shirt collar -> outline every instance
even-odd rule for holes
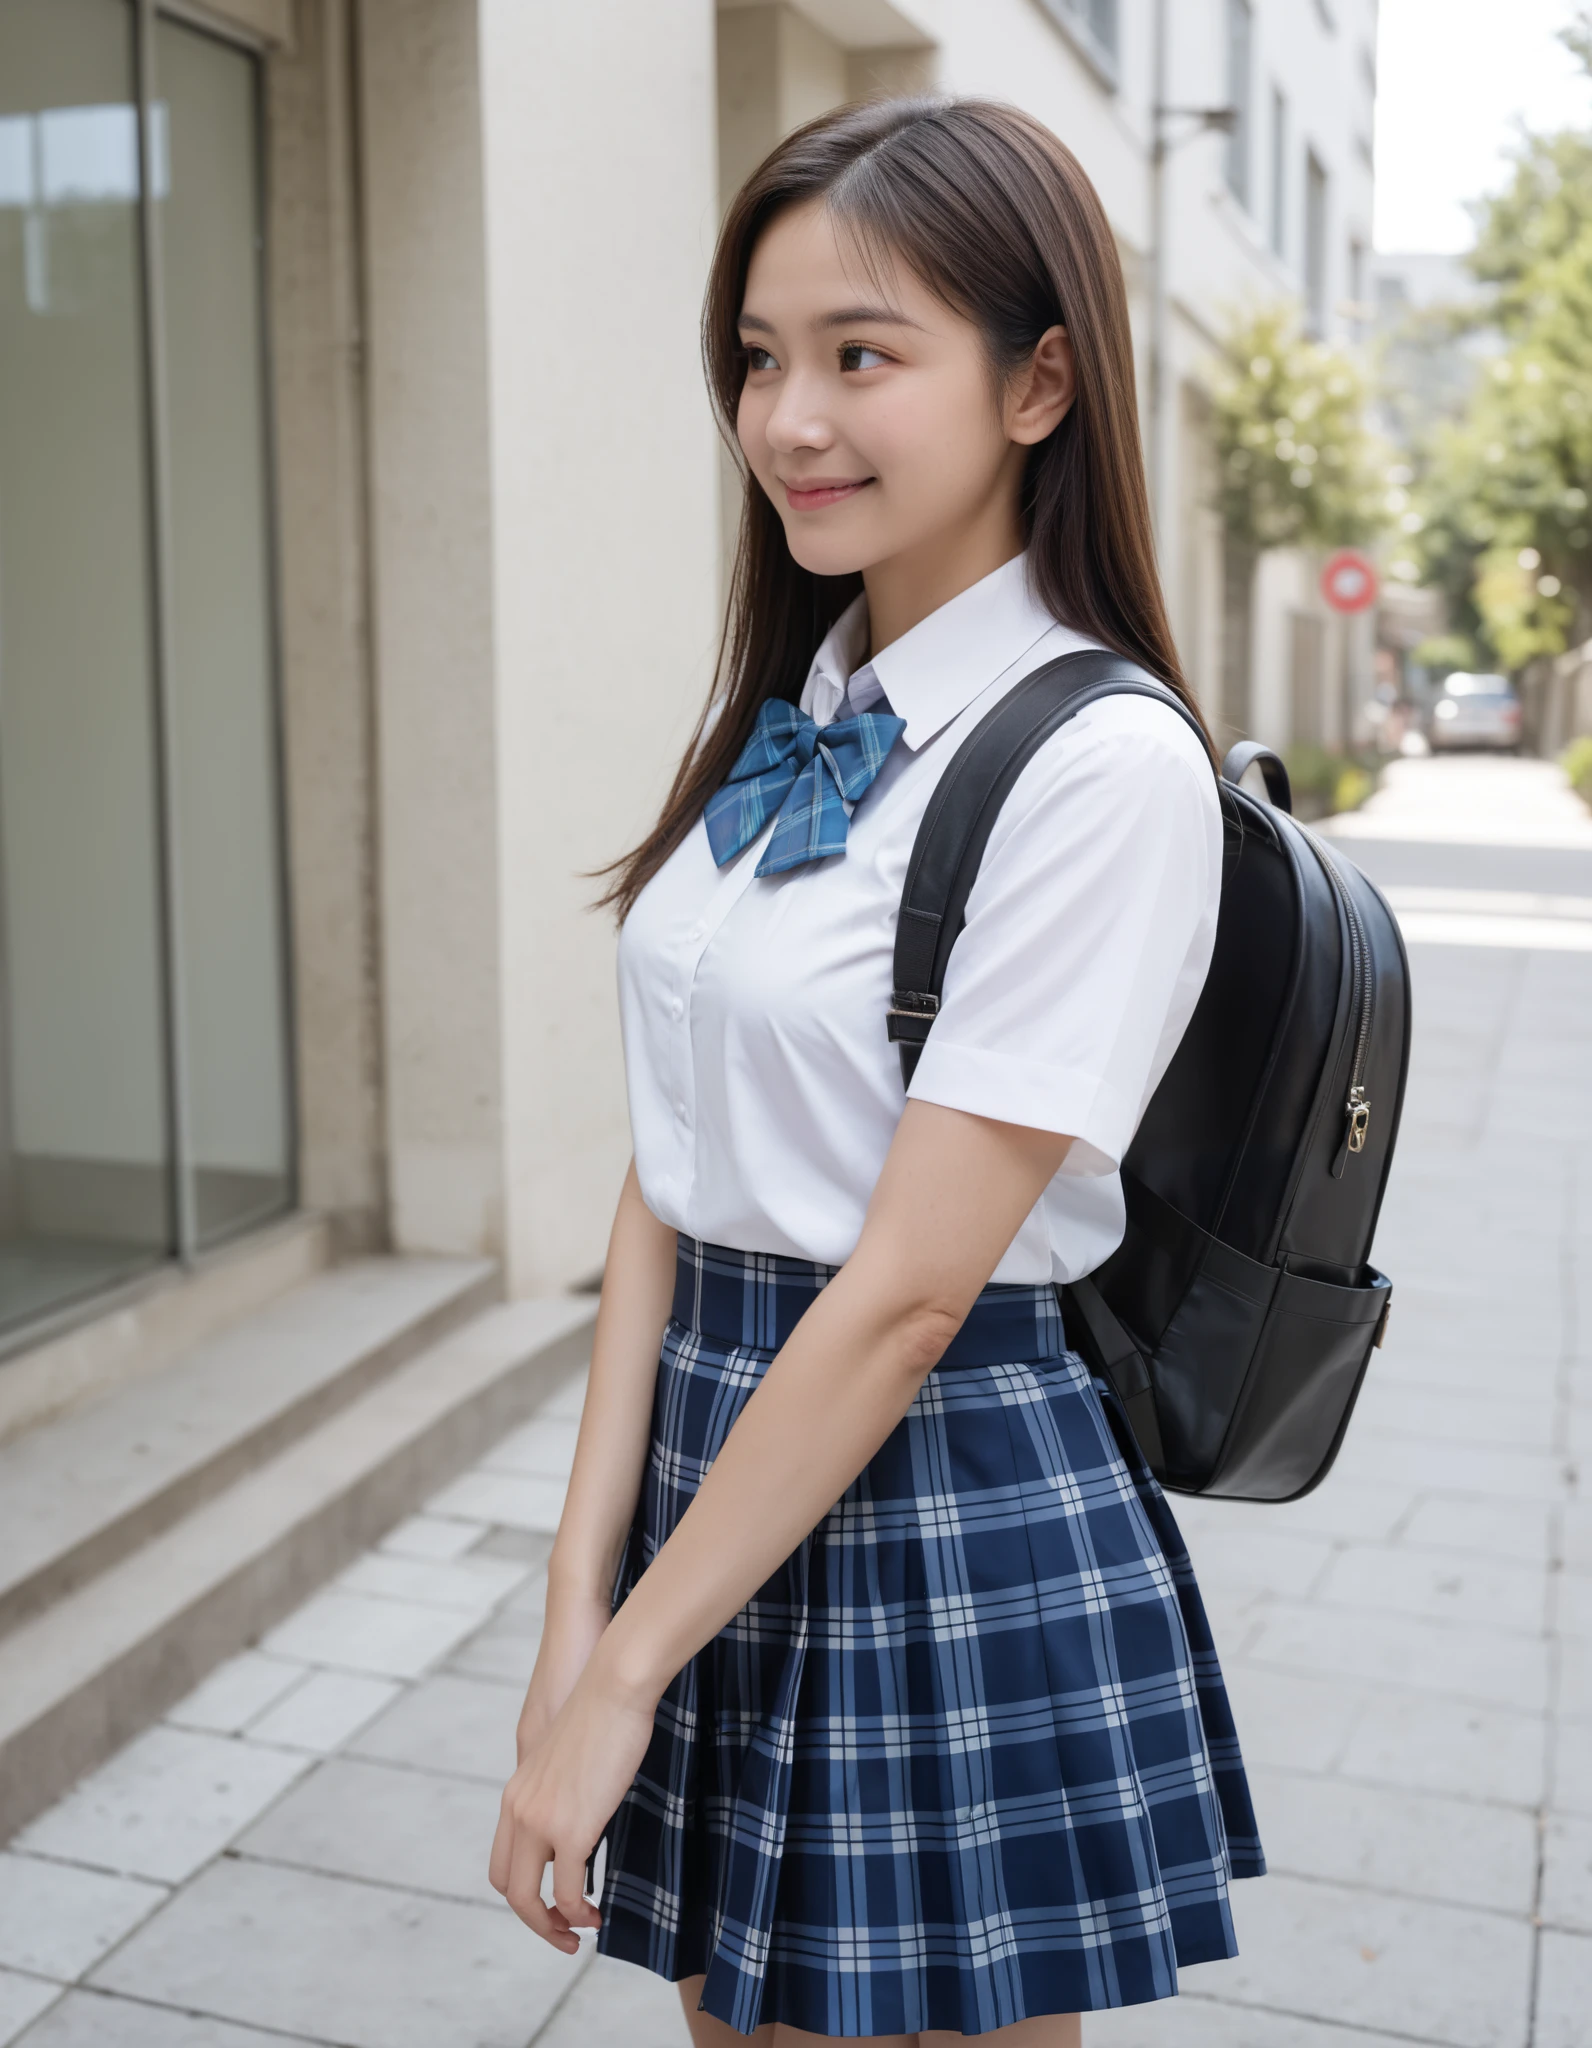
[[[1020,554],[952,599],[874,657],[871,665],[894,713],[907,721],[902,743],[914,752],[935,736],[1058,624],[1028,588],[1026,554]],[[865,594],[841,613],[814,657],[800,705],[821,724],[833,716],[866,642],[868,621]]]

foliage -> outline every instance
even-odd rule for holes
[[[1489,663],[1482,656],[1474,640],[1467,635],[1452,632],[1430,637],[1411,649],[1410,659],[1420,667],[1446,675],[1453,672],[1472,673],[1485,671]]]
[[[1592,806],[1592,735],[1583,735],[1572,742],[1561,757],[1561,763],[1573,787],[1588,804]]]
[[[1218,503],[1226,532],[1239,549],[1252,554],[1284,546],[1329,547],[1369,541],[1381,523],[1373,447],[1364,424],[1366,388],[1358,367],[1346,352],[1303,337],[1294,308],[1284,303],[1252,311],[1235,321],[1228,335],[1214,395],[1219,476]]]
[[[1504,667],[1515,671],[1535,656],[1556,654],[1592,627],[1592,134],[1592,129],[1525,138],[1508,188],[1485,206],[1470,267],[1490,290],[1468,319],[1494,329],[1503,341],[1458,420],[1439,429],[1423,454],[1424,475],[1402,524],[1411,538],[1391,565],[1393,574],[1434,584],[1446,591],[1457,626],[1479,628]],[[1564,37],[1592,72],[1592,9]]]
[[[1377,770],[1355,756],[1342,754],[1317,745],[1301,743],[1287,750],[1285,760],[1291,786],[1303,815],[1321,815],[1358,809],[1376,788]]]

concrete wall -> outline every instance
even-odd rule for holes
[[[370,1247],[386,1239],[385,1174],[376,898],[372,704],[367,599],[363,355],[349,0],[299,0],[295,45],[273,56],[266,73],[272,359],[274,372],[280,620],[302,1201],[333,1216],[341,1242]]]
[[[526,7],[521,0],[482,0],[480,65],[485,159],[495,674],[497,838],[505,1249],[512,1292],[567,1282],[598,1266],[630,1148],[613,979],[613,924],[586,909],[596,889],[582,874],[614,858],[650,825],[708,687],[718,631],[715,441],[696,345],[700,300],[717,224],[712,0],[606,0],[603,5]]]

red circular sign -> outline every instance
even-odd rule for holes
[[[1374,604],[1378,593],[1378,580],[1374,566],[1366,556],[1354,550],[1345,549],[1334,554],[1325,564],[1321,576],[1321,589],[1326,602],[1337,611],[1345,613],[1360,613]]]

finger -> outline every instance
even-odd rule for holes
[[[489,1880],[495,1891],[507,1895],[513,1859],[514,1825],[508,1805],[508,1796],[506,1792],[491,1849],[489,1861]]]
[[[579,1945],[577,1936],[568,1926],[562,1914],[555,1914],[542,1899],[542,1880],[549,1861],[549,1845],[518,1829],[515,1839],[512,1870],[506,1896],[517,1917],[544,1941],[566,1953],[575,1953]]]
[[[600,1917],[595,1908],[584,1896],[584,1886],[588,1857],[586,1849],[576,1851],[566,1845],[555,1848],[554,1875],[554,1903],[571,1928],[593,1928],[600,1925]]]

